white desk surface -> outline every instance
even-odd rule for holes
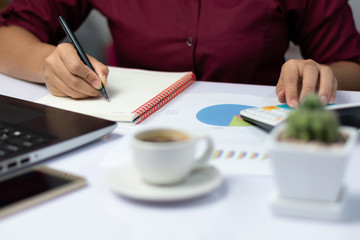
[[[360,150],[356,150],[351,158],[345,181],[349,188],[349,199],[346,206],[345,215],[342,221],[324,221],[274,216],[268,206],[268,197],[273,187],[272,177],[267,176],[245,175],[224,175],[225,180],[222,186],[210,194],[200,198],[182,202],[162,204],[147,203],[126,199],[113,193],[106,183],[107,168],[98,167],[102,156],[113,148],[120,140],[119,133],[124,131],[125,127],[118,127],[110,138],[62,155],[45,162],[49,166],[72,172],[85,177],[89,183],[87,187],[5,218],[0,220],[0,239],[8,240],[17,239],[42,239],[46,240],[65,239],[127,239],[185,240],[196,239],[216,240],[223,239],[227,240],[238,239],[252,240],[263,239],[285,240],[308,239],[345,240],[360,239]],[[235,93],[259,96],[275,96],[274,87],[237,84],[228,84],[201,82],[197,82],[183,93]],[[47,94],[47,90],[43,85],[33,84],[10,78],[0,74],[0,94],[7,95],[33,101]],[[342,103],[360,101],[360,93],[339,91],[337,102]]]

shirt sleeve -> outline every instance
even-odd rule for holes
[[[290,23],[294,23],[290,31],[290,37],[292,41],[300,46],[302,54],[305,59],[309,58],[321,63],[329,64],[333,62],[346,60],[360,63],[360,37],[359,33],[356,29],[351,9],[346,0],[306,0],[302,1],[293,1],[299,4],[296,9],[290,12]]]
[[[61,15],[66,19],[72,29],[77,29],[85,19],[91,10],[92,8],[88,1],[82,0],[18,0],[14,0],[0,13],[0,26],[9,25],[14,25],[22,27],[26,29],[38,37],[41,41],[52,44],[57,44],[65,35],[65,34],[58,21],[58,17]]]

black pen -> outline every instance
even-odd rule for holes
[[[91,63],[87,57],[79,42],[74,34],[69,27],[65,20],[62,16],[59,16],[59,21],[65,32],[70,39],[74,46],[79,56],[84,63],[85,64],[92,70],[95,72],[96,72]],[[101,87],[99,90],[102,96],[109,102],[110,102],[110,100],[103,84],[101,82]]]

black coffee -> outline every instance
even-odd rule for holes
[[[137,138],[140,140],[148,142],[166,142],[185,141],[189,139],[191,137],[184,133],[179,131],[169,130],[152,130],[154,131],[150,131],[137,135]]]

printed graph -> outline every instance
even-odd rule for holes
[[[215,105],[207,107],[202,109],[197,113],[196,117],[199,121],[209,125],[220,126],[250,126],[250,124],[246,122],[241,118],[239,114],[241,110],[249,108],[253,108],[253,106],[234,104],[221,104],[219,105]]]
[[[240,160],[244,159],[251,160],[265,160],[268,158],[268,154],[264,152],[255,151],[237,150],[227,150],[219,149],[215,151],[214,152],[212,158],[212,159],[216,160],[223,159],[227,159]]]
[[[254,147],[250,149],[248,148],[243,148],[219,148],[215,150],[210,160],[212,164],[220,169],[225,172],[231,174],[235,174],[260,175],[267,176],[272,174],[270,163],[270,158],[267,152],[263,149]]]

